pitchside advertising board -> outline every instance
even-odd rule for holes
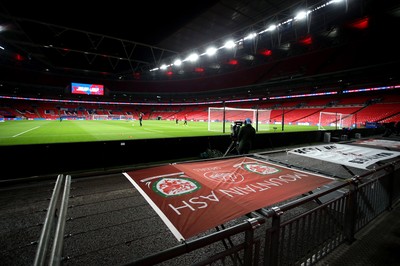
[[[176,238],[181,241],[256,210],[306,193],[333,181],[332,178],[292,169],[247,157],[224,159],[201,162],[178,163],[136,170],[123,173],[126,177],[141,194],[169,228]]]

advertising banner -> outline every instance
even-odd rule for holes
[[[364,169],[373,164],[383,160],[394,158],[400,155],[400,152],[379,149],[363,147],[354,145],[338,144],[327,144],[323,145],[304,147],[298,148],[290,150],[289,153],[329,162]]]
[[[247,157],[225,159],[197,162],[179,163],[136,170],[124,173],[126,177],[142,195],[161,218],[178,240],[183,240],[220,225],[256,210],[306,193],[331,182],[330,178],[284,167]]]

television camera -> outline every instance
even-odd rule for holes
[[[232,141],[225,153],[223,157],[224,157],[231,151],[235,149],[237,150],[237,142],[240,129],[244,123],[243,121],[233,121],[231,125],[231,137]]]
[[[231,125],[231,136],[232,140],[237,140],[240,129],[244,122],[242,121],[234,121]]]

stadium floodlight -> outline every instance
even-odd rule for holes
[[[239,42],[239,45],[242,41],[255,38],[255,37],[264,33],[268,31],[271,32],[282,26],[286,25],[290,25],[294,21],[307,19],[308,16],[312,13],[328,6],[331,4],[334,4],[343,2],[346,0],[330,0],[315,7],[310,10],[302,11],[298,12],[297,15],[288,17],[286,20],[280,22],[276,22],[276,24],[271,25],[267,28],[264,28],[256,33],[252,33],[244,37],[239,38],[235,40],[231,40],[227,41],[224,45],[215,50],[213,49],[209,51],[208,50],[202,54],[198,55],[191,55],[187,58],[180,63],[188,61],[195,62],[200,56],[207,55],[214,55],[218,50],[223,48],[230,49],[234,48]],[[154,71],[162,68],[154,68],[149,71]]]
[[[270,25],[267,29],[267,31],[273,31],[278,27],[274,24],[272,25]]]
[[[179,59],[177,59],[174,61],[174,65],[176,66],[180,66],[182,63],[183,62]]]
[[[255,33],[251,33],[245,37],[244,40],[253,39],[258,35]]]
[[[235,47],[235,42],[232,40],[230,40],[226,42],[224,46],[225,48],[230,49],[234,47]]]
[[[187,60],[192,62],[196,62],[194,61],[198,60],[199,56],[197,53],[193,53],[191,54],[187,57],[185,61]]]
[[[216,54],[217,50],[215,47],[210,47],[206,50],[206,54],[209,56],[213,56],[212,55]]]
[[[307,16],[307,12],[305,11],[301,11],[293,18],[296,20],[302,20],[306,18]]]

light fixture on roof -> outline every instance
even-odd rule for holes
[[[274,25],[270,25],[267,29],[267,31],[274,31],[277,27],[277,25],[273,24]]]
[[[224,47],[228,49],[232,49],[231,48],[235,47],[236,44],[235,43],[233,40],[229,40],[225,43]]]
[[[343,0],[332,0],[325,3],[315,7],[313,9],[306,11],[302,11],[298,13],[295,17],[289,17],[287,20],[271,25],[259,32],[250,34],[245,37],[239,38],[235,41],[236,40],[231,40],[227,41],[224,45],[218,48],[209,48],[203,53],[199,55],[197,54],[192,54],[182,61],[178,61],[180,62],[169,65],[179,65],[186,61],[190,61],[193,62],[197,60],[201,56],[206,55],[210,56],[216,54],[217,51],[224,48],[231,49],[237,46],[243,45],[243,40],[253,39],[262,34],[268,31],[272,32],[278,28],[286,25],[290,25],[293,21],[302,20],[307,18],[309,14],[313,12],[328,6],[333,3],[343,2]],[[162,67],[156,68],[149,70],[152,71],[162,69]],[[289,46],[284,45],[280,48],[288,49]]]
[[[187,57],[185,61],[187,60],[193,62],[195,62],[199,57],[200,56],[196,53],[193,53],[191,54]]]
[[[183,62],[179,59],[176,59],[173,64],[176,66],[180,66],[182,63]]]
[[[251,33],[245,37],[244,40],[253,39],[258,35],[255,33]]]
[[[294,20],[301,20],[306,19],[308,15],[311,11],[300,11],[294,18]]]
[[[212,55],[216,54],[217,50],[218,49],[214,47],[210,47],[206,50],[206,54],[209,56],[213,56]]]

